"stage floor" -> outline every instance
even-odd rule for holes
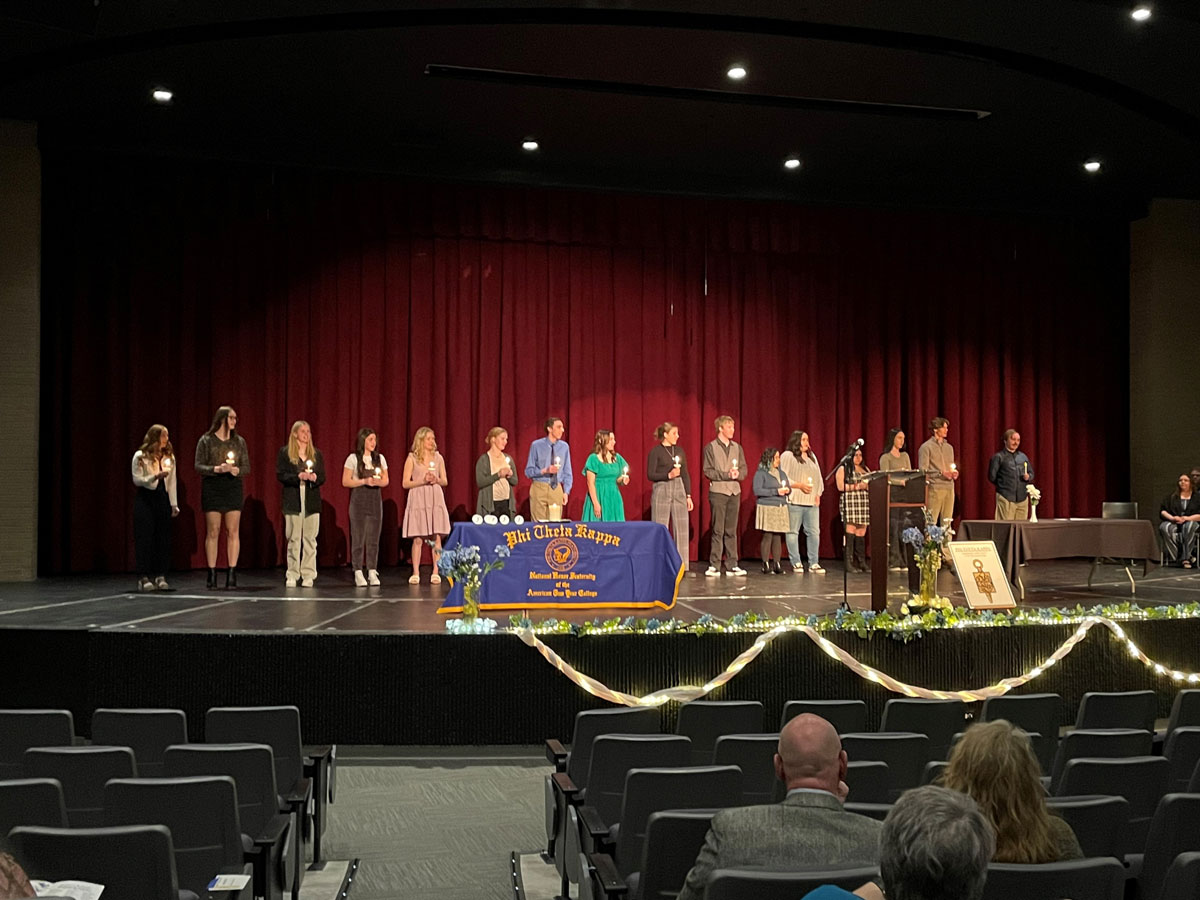
[[[322,571],[315,588],[284,588],[282,570],[239,571],[239,589],[206,591],[203,571],[171,574],[171,592],[136,593],[131,576],[67,576],[40,579],[36,582],[0,584],[0,628],[17,628],[212,633],[430,633],[443,631],[446,617],[436,613],[449,585],[429,585],[429,567],[424,568],[422,585],[408,585],[409,568],[382,570],[382,587],[356,589],[349,569]],[[801,574],[763,575],[753,561],[749,576],[706,578],[706,563],[693,563],[682,581],[676,606],[668,611],[593,609],[532,611],[534,621],[553,617],[572,622],[626,615],[694,620],[707,613],[721,620],[746,611],[760,612],[772,617],[831,613],[842,598],[843,574],[839,565],[823,575]],[[1137,591],[1133,596],[1123,568],[1107,564],[1096,573],[1091,590],[1086,586],[1090,560],[1035,562],[1022,569],[1027,607],[1068,606],[1135,601],[1144,607],[1200,601],[1200,571],[1157,568],[1143,579],[1135,567]],[[851,574],[847,583],[847,601],[855,608],[869,608],[869,575]],[[959,605],[964,598],[953,573],[944,569],[939,578],[940,592]],[[905,597],[903,573],[891,573],[891,607],[894,612]],[[489,613],[504,626],[514,610]]]

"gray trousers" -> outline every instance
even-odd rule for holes
[[[686,567],[689,561],[690,526],[686,501],[686,493],[681,480],[677,478],[664,482],[655,482],[652,489],[651,502],[651,517],[653,521],[670,527],[683,563]]]
[[[709,499],[712,515],[712,533],[710,557],[710,567],[720,570],[723,552],[730,568],[736,567],[738,562],[737,532],[741,498],[740,493],[730,494],[719,494],[710,492]]]

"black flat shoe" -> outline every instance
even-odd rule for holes
[[[225,585],[226,588],[237,588],[237,577],[236,570],[233,566],[227,569]]]
[[[217,588],[217,571],[215,567],[210,567],[208,570],[208,574],[206,580],[206,588],[211,590]]]

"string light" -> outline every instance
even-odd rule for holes
[[[617,704],[634,707],[658,707],[671,700],[686,702],[700,698],[728,682],[751,662],[777,637],[788,632],[799,632],[808,637],[825,653],[865,680],[879,684],[891,692],[924,699],[953,699],[972,702],[1002,695],[1039,677],[1049,668],[1066,657],[1094,626],[1103,625],[1119,640],[1123,642],[1128,653],[1161,676],[1168,676],[1175,681],[1200,682],[1200,673],[1179,671],[1156,662],[1141,651],[1114,620],[1106,617],[1088,616],[1083,618],[1078,627],[1051,655],[1019,676],[1005,678],[987,687],[946,691],[920,687],[903,682],[862,662],[818,633],[812,626],[794,621],[777,623],[757,637],[752,646],[735,658],[721,674],[701,686],[681,685],[656,691],[640,697],[611,689],[602,683],[575,670],[541,640],[531,627],[512,630],[523,642],[537,650],[547,661],[578,686],[593,695]]]

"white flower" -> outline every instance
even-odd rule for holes
[[[1026,486],[1028,496],[1032,504],[1036,506],[1041,501],[1041,490],[1031,484]]]

